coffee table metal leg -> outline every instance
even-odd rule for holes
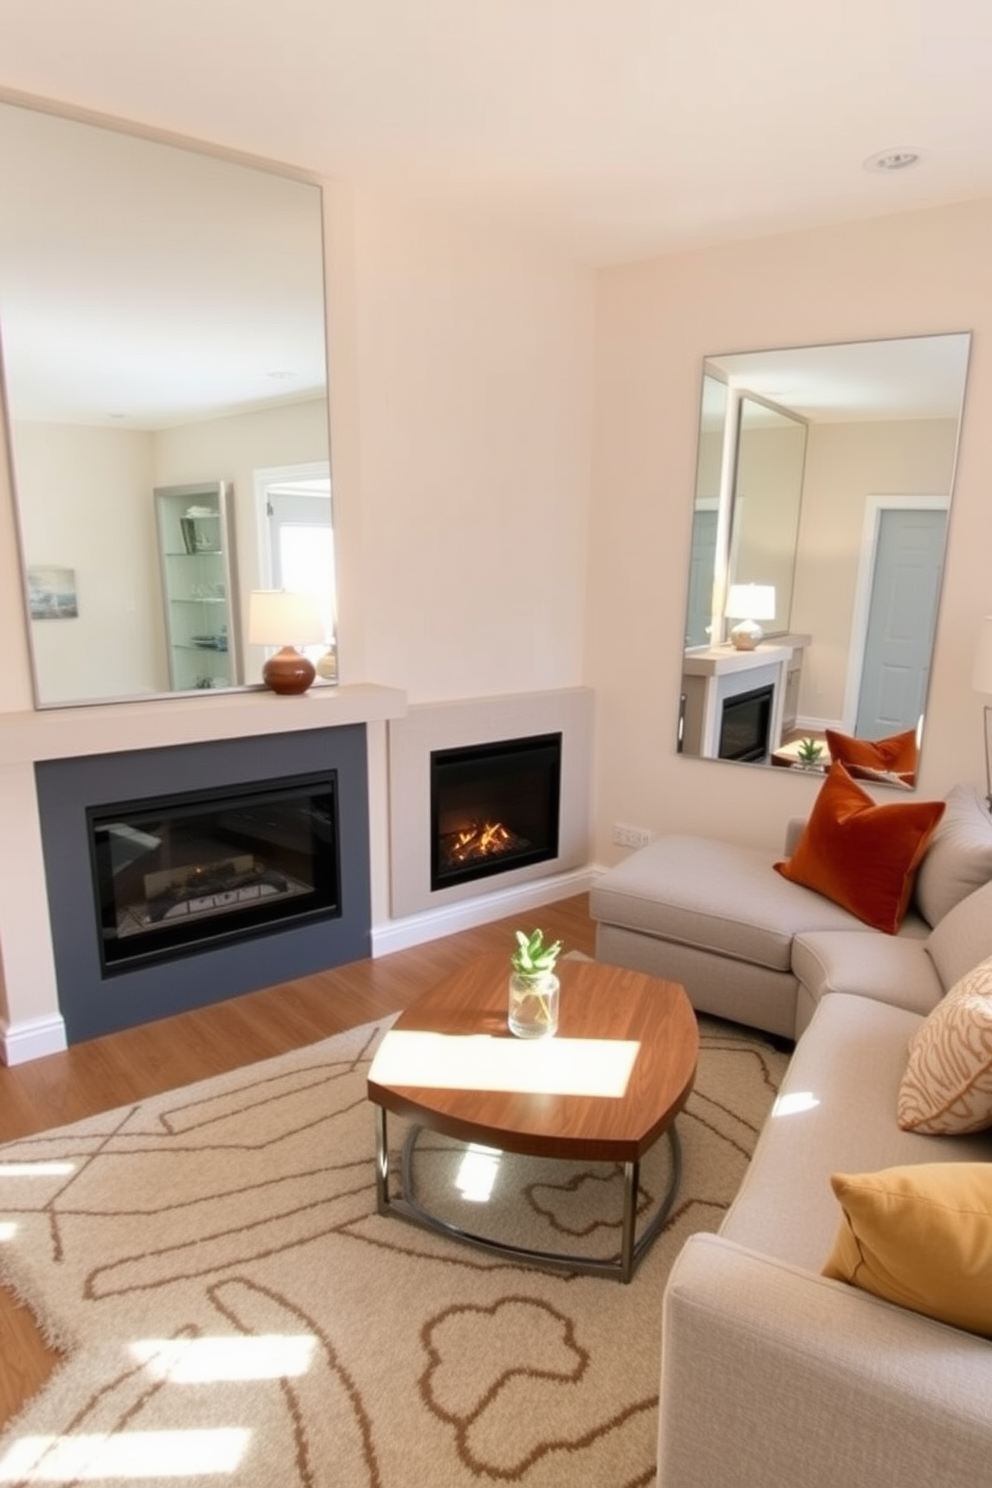
[[[390,1209],[389,1192],[389,1156],[387,1126],[387,1115],[385,1107],[376,1106],[376,1195],[377,1211],[383,1215]]]
[[[621,1281],[629,1282],[633,1271],[635,1242],[635,1232],[639,1175],[639,1162],[633,1161],[624,1163],[623,1205],[620,1262]]]
[[[464,1229],[426,1209],[417,1199],[413,1174],[414,1150],[423,1128],[414,1124],[407,1132],[402,1151],[400,1187],[396,1197],[389,1196],[389,1162],[385,1108],[376,1107],[376,1195],[378,1212],[404,1219],[423,1228],[515,1261],[565,1269],[592,1275],[608,1275],[628,1284],[644,1254],[663,1226],[674,1202],[681,1180],[681,1147],[674,1123],[667,1130],[671,1159],[670,1182],[651,1219],[638,1237],[636,1231],[640,1163],[636,1161],[623,1163],[623,1205],[620,1254],[616,1259],[603,1259],[585,1254],[553,1252],[498,1241]]]

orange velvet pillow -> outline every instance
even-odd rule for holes
[[[885,738],[871,741],[848,736],[828,728],[825,732],[831,759],[842,762],[852,776],[857,776],[862,769],[869,779],[881,772],[898,775],[905,784],[915,784],[918,756],[915,729]]]
[[[851,777],[842,764],[834,762],[816,798],[809,818],[792,857],[773,866],[783,877],[821,893],[873,927],[891,934],[897,931],[908,906],[916,871],[945,808],[944,801],[878,805]]]

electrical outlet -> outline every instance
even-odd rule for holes
[[[645,829],[619,823],[615,823],[613,827],[613,841],[615,845],[631,848],[638,848],[647,845],[651,840],[651,832]]]

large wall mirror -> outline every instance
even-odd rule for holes
[[[912,785],[918,767],[971,336],[962,333],[713,356],[704,360],[683,656],[678,747],[693,756],[742,763],[799,767],[802,739],[825,741],[827,730],[873,744],[913,735],[914,769],[879,769],[890,784]],[[824,745],[819,770],[831,759]]]
[[[241,643],[248,593],[257,587],[319,587],[330,628],[334,620],[321,190],[315,184],[34,109],[0,103],[0,342],[4,366],[6,412],[38,707],[147,697],[258,681],[264,653]],[[297,580],[278,572],[278,541],[295,524],[287,514],[289,501],[304,513],[296,521],[315,536],[296,545],[311,567]],[[162,522],[157,491],[183,491],[175,523]],[[203,651],[176,671],[176,636]],[[210,555],[186,549],[225,547],[223,568]],[[225,493],[223,528],[210,512]],[[164,563],[163,542],[175,550]]]

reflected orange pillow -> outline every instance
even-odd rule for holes
[[[842,763],[834,762],[816,798],[809,819],[790,859],[774,863],[775,870],[786,878],[822,894],[868,924],[887,933],[896,933],[906,912],[918,867],[946,806],[943,801],[879,805],[852,779]]]
[[[915,729],[881,739],[867,740],[849,736],[828,728],[824,731],[831,758],[842,763],[853,777],[863,770],[867,778],[876,778],[879,772],[898,775],[903,782],[910,785],[915,784],[918,756]]]

